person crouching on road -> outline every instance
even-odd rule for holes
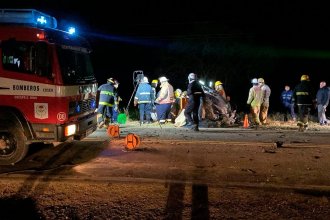
[[[163,76],[159,78],[160,86],[160,90],[156,99],[155,102],[157,104],[156,107],[157,117],[159,121],[159,123],[164,124],[166,121],[170,112],[172,104],[174,101],[174,95],[173,86],[169,83],[167,78]]]
[[[150,85],[147,77],[144,77],[142,81],[139,85],[137,89],[136,94],[134,100],[134,106],[138,105],[139,111],[140,120],[140,124],[142,124],[147,123],[147,124],[151,123],[151,113],[153,100],[154,94],[153,95],[153,90]],[[143,121],[145,117],[146,121]]]
[[[201,98],[204,98],[204,92],[201,86],[197,81],[197,75],[194,73],[190,73],[188,76],[188,80],[189,82],[187,90],[187,95],[189,96],[187,105],[184,112],[187,122],[187,126],[192,126],[191,129],[195,131],[199,131],[199,114],[198,116]]]
[[[256,126],[259,126],[261,124],[259,119],[260,109],[260,108],[262,101],[263,98],[262,91],[258,84],[258,80],[255,78],[250,82],[254,85],[250,88],[247,103],[249,106],[250,104],[250,111],[252,116],[253,122],[254,122]]]

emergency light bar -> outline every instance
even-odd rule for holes
[[[57,26],[57,22],[56,18],[41,12],[34,9],[0,9],[0,23],[22,24],[42,27],[51,28],[55,29]]]

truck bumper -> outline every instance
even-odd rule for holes
[[[78,119],[80,120],[73,122],[72,122],[65,124],[60,125],[46,124],[32,124],[32,127],[34,131],[35,137],[32,141],[57,142],[62,142],[67,140],[70,139],[80,140],[84,138],[95,131],[97,128],[97,115],[98,114],[94,113]],[[66,135],[66,127],[70,125],[75,125],[75,131],[74,133],[70,135]]]

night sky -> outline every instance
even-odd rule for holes
[[[75,0],[33,1],[26,0],[20,1],[12,0],[8,3],[0,2],[1,8],[33,8],[50,14],[57,18],[59,30],[70,24],[76,25],[80,34],[86,37],[90,42],[93,50],[92,57],[94,65],[95,74],[100,84],[105,82],[106,78],[113,77],[120,81],[120,92],[124,98],[125,108],[133,89],[133,70],[143,70],[150,80],[163,75],[167,76],[174,87],[185,90],[187,83],[186,77],[191,72],[195,72],[203,79],[216,81],[223,80],[227,95],[231,96],[233,104],[244,107],[247,97],[251,78],[257,77],[263,77],[272,90],[270,111],[276,111],[280,110],[279,96],[286,83],[293,87],[298,83],[302,74],[309,74],[316,92],[320,80],[326,80],[330,86],[330,58],[329,27],[330,15],[326,6],[315,3],[302,3],[298,1],[270,1],[234,0],[230,1],[214,0],[193,1],[183,0],[101,1],[97,0],[84,2]]]

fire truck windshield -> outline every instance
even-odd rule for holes
[[[57,51],[61,69],[63,82],[65,84],[81,84],[89,82],[93,82],[97,80],[94,78],[93,70],[90,58],[89,51],[85,48],[75,46],[71,46],[59,45],[57,47]]]

